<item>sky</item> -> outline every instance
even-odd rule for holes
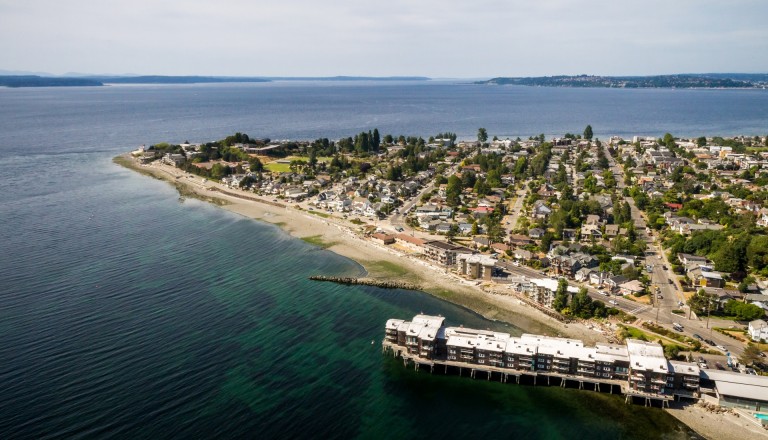
[[[500,76],[538,76],[567,74],[630,75],[725,72],[768,73],[768,0],[274,0],[0,0],[0,70],[42,72],[59,75],[68,73],[254,76],[427,76],[435,78],[486,78]]]

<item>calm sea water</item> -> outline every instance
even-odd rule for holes
[[[0,329],[0,438],[421,438],[438,435],[447,438],[651,438],[676,436],[680,427],[661,411],[625,406],[621,398],[558,388],[526,387],[418,373],[381,354],[378,345],[386,318],[409,318],[420,312],[445,315],[450,323],[520,333],[515,327],[492,322],[421,293],[309,282],[309,274],[360,274],[360,265],[289,237],[273,226],[251,221],[196,200],[183,200],[170,185],[112,165],[111,158],[142,143],[214,140],[237,131],[274,138],[340,137],[377,127],[384,133],[427,136],[449,130],[471,138],[481,125],[497,135],[578,132],[591,123],[598,134],[760,134],[768,131],[768,93],[761,91],[712,91],[545,89],[484,87],[452,84],[289,83],[279,84],[0,90]]]

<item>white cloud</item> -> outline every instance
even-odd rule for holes
[[[0,0],[0,68],[22,70],[156,73],[161,74],[276,75],[401,75],[458,76],[535,75],[573,73],[630,74],[717,71],[768,71],[768,63],[765,59],[768,31],[762,22],[768,11],[768,2],[757,0],[714,1],[710,0],[582,1],[552,0],[526,1],[481,0],[474,1],[428,0],[351,1],[267,0],[132,0],[58,0]]]

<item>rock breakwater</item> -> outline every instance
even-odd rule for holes
[[[419,285],[407,282],[369,278],[341,277],[325,276],[321,275],[309,276],[309,280],[320,281],[326,281],[349,285],[363,285],[391,289],[422,290]]]

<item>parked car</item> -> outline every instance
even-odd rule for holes
[[[617,301],[612,299],[612,300],[609,301],[609,303],[615,306],[619,304],[618,303]]]
[[[693,334],[693,337],[698,340],[703,340],[703,339],[700,335],[696,334]]]
[[[713,340],[708,339],[704,339],[704,342],[711,346],[715,346],[716,345]]]
[[[722,345],[716,345],[715,347],[720,350],[724,352],[727,352],[728,351],[726,347]]]

